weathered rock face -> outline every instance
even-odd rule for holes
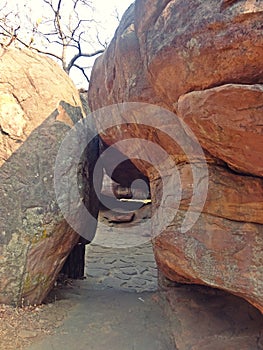
[[[161,99],[155,93],[147,78],[147,74],[143,66],[140,50],[139,41],[135,31],[135,20],[134,5],[131,5],[122,20],[116,34],[105,53],[96,60],[95,66],[92,72],[89,91],[89,104],[92,110],[115,103],[126,101],[137,101],[162,103]]]
[[[188,349],[197,350],[201,349],[204,350],[223,350],[221,349],[235,350],[239,348],[243,349],[252,350],[262,347],[262,332],[263,322],[262,315],[254,308],[241,299],[218,290],[214,290],[201,286],[196,286],[179,285],[174,288],[170,288],[166,292],[169,307],[165,308],[170,319],[172,332],[174,337],[177,349],[184,350]]]
[[[180,232],[181,221],[184,216],[184,212],[178,212],[176,220],[163,234],[156,238],[155,243],[156,259],[165,275],[172,280],[184,283],[189,283],[206,284],[218,288],[222,288],[226,289],[237,295],[244,296],[255,306],[262,310],[262,273],[259,267],[262,261],[262,225],[232,221],[205,214],[202,214],[196,224],[190,230],[183,234]]]
[[[13,49],[0,51],[0,69],[1,73],[0,90],[0,267],[0,303],[17,304],[40,303],[51,288],[67,256],[79,238],[63,217],[56,200],[54,185],[54,170],[57,153],[60,145],[66,134],[77,121],[83,117],[79,95],[72,82],[62,70],[50,59],[36,55],[30,52]],[[89,193],[94,215],[97,215],[97,203],[90,190],[88,171],[86,171],[87,176],[82,178],[83,196]],[[98,151],[98,145],[95,145],[91,158],[94,162]],[[82,166],[88,167],[89,163]]]
[[[262,124],[263,102],[263,85],[246,85],[231,84],[201,91],[197,91],[187,94],[181,96],[178,102],[178,108],[177,113],[191,128],[195,133],[203,147],[216,157],[225,161],[231,168],[244,174],[250,174],[263,177],[263,159],[262,155],[263,145],[263,128]]]
[[[263,82],[262,76],[263,72],[262,61],[262,3],[254,0],[219,1],[207,0],[190,0],[184,1],[168,0],[136,1],[135,11],[136,15],[136,32],[139,40],[142,59],[148,73],[148,78],[154,88],[171,107],[181,95],[194,90],[201,90],[229,83],[254,84]]]
[[[205,204],[203,208],[198,203],[190,209],[194,212],[203,211],[193,228],[181,234],[180,223],[187,211],[193,195],[193,173],[186,154],[164,133],[175,126],[175,117],[150,116],[155,128],[137,125],[137,110],[130,111],[133,124],[126,124],[115,126],[100,135],[106,145],[112,145],[116,142],[130,137],[134,138],[132,150],[122,148],[123,154],[137,155],[141,147],[137,139],[145,139],[159,145],[169,154],[173,161],[166,162],[167,175],[164,180],[148,163],[129,157],[140,172],[149,178],[154,211],[160,203],[162,195],[162,179],[167,184],[177,165],[182,185],[182,199],[176,215],[176,202],[167,204],[167,212],[174,212],[175,219],[155,240],[155,253],[159,268],[167,277],[175,281],[210,285],[241,296],[263,311],[263,228],[262,224],[263,196],[263,159],[262,155],[263,143],[262,115],[263,111],[263,38],[262,33],[263,3],[258,1],[164,0],[137,0],[126,13],[109,48],[96,62],[93,70],[89,93],[89,100],[92,110],[114,103],[125,102],[146,102],[165,107],[174,113],[189,126],[203,148],[207,162],[209,187]],[[198,164],[195,154],[196,146],[191,134],[182,136],[187,140],[192,156],[191,163]],[[173,188],[180,184],[174,183],[169,196],[173,196]],[[108,117],[115,121],[114,113]],[[128,169],[124,175],[127,182]],[[117,182],[122,183],[120,175]],[[165,132],[160,132],[161,125]]]

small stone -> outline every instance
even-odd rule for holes
[[[115,213],[109,212],[104,214],[104,218],[105,218],[111,223],[122,223],[131,222],[134,218],[134,213]]]
[[[18,336],[23,339],[35,338],[38,334],[37,332],[28,330],[21,330],[18,332]]]

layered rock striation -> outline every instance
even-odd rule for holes
[[[178,128],[176,116],[150,115],[151,127],[140,124],[136,107],[129,111],[133,122],[127,126],[124,114],[122,126],[112,112],[109,116],[117,125],[100,134],[105,148],[128,138],[134,138],[132,151],[121,147],[140,172],[149,178],[154,211],[158,209],[163,195],[163,184],[169,182],[175,172],[179,171],[181,183],[173,183],[170,189],[170,197],[174,196],[174,201],[166,201],[166,212],[174,212],[174,219],[154,240],[154,250],[159,269],[170,279],[178,282],[202,284],[222,289],[242,297],[263,312],[263,178],[263,123],[263,38],[262,34],[263,4],[257,1],[242,0],[238,1],[184,0],[137,0],[126,12],[112,41],[105,53],[97,59],[92,72],[89,94],[89,104],[93,111],[112,104],[127,102],[142,102],[162,107],[173,113],[190,128],[193,134],[187,132],[182,136],[189,146],[190,157],[167,135],[172,128]],[[162,177],[149,163],[135,159],[141,147],[138,138],[156,143],[169,154],[168,161],[158,166],[167,166],[166,175]],[[209,182],[204,206],[197,202],[191,207],[191,199],[197,189],[193,188],[193,165],[207,168],[206,178],[202,180]],[[189,230],[182,232],[182,222],[189,210],[201,216]],[[181,185],[181,199],[178,211],[174,189]],[[201,162],[196,153],[197,142],[203,147],[204,157]],[[150,158],[151,149],[144,149]],[[98,119],[99,128],[104,120]],[[128,169],[124,177],[127,183]],[[159,218],[152,226],[158,225]],[[121,175],[117,180],[121,184]]]

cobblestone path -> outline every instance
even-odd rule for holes
[[[119,249],[117,248],[102,247],[95,244],[88,246],[86,250],[86,275],[88,283],[95,289],[99,289],[112,288],[134,292],[153,291],[157,290],[157,270],[153,255],[151,242],[140,246]]]
[[[149,239],[150,235],[144,231],[144,235],[138,237],[138,232],[141,232],[141,222],[133,224],[119,224],[116,231],[115,228],[118,225],[108,225],[100,218],[95,239],[90,245],[86,246],[86,269],[85,274],[88,282],[91,288],[96,289],[114,288],[114,289],[134,292],[155,291],[158,289],[157,274],[157,267],[155,261],[151,242]],[[133,238],[137,236],[137,241]]]

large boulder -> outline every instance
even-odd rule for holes
[[[114,37],[104,54],[97,59],[93,68],[91,75],[89,91],[89,104],[92,110],[115,103],[127,101],[132,101],[153,102],[162,104],[162,100],[154,92],[153,87],[148,83],[147,74],[143,66],[143,62],[141,55],[138,37],[135,31],[135,20],[134,3],[128,9],[119,26]]]
[[[113,40],[106,51],[96,62],[93,69],[89,93],[89,103],[93,111],[113,103],[132,102],[145,102],[167,108],[171,112],[175,112],[181,121],[191,128],[193,134],[187,132],[180,135],[187,143],[191,156],[189,165],[189,158],[168,135],[170,130],[178,126],[176,116],[148,113],[145,106],[145,125],[140,124],[138,105],[134,105],[123,117],[121,126],[118,113],[105,113],[104,118],[111,118],[111,127],[100,134],[106,148],[129,138],[134,138],[133,143],[123,144],[122,152],[127,155],[140,172],[149,179],[153,204],[153,212],[158,210],[163,194],[163,183],[169,184],[176,166],[181,179],[170,184],[171,192],[163,214],[174,212],[174,218],[168,227],[154,239],[154,249],[159,268],[166,277],[177,282],[203,284],[226,290],[244,298],[263,312],[263,239],[262,213],[263,207],[263,160],[262,156],[263,136],[262,130],[263,96],[263,47],[262,24],[263,3],[254,1],[168,0],[137,0],[127,11],[122,20]],[[196,153],[197,145],[194,134],[204,151],[208,173],[201,181],[209,181],[205,205],[197,202],[192,207],[191,200],[194,194],[192,165],[202,165]],[[142,148],[139,139],[154,142],[165,150],[169,156],[165,164],[167,168],[165,178],[161,177],[151,164],[135,158]],[[201,212],[199,219],[189,230],[181,231],[181,223],[189,210],[196,213]],[[178,211],[174,189],[182,186],[182,196]],[[102,129],[106,120],[98,118],[98,127]],[[127,182],[128,168],[123,177],[123,184]],[[151,149],[143,149],[151,159]],[[122,184],[121,172],[117,181]],[[159,222],[153,221],[153,230]],[[156,218],[161,222],[163,218]]]
[[[168,105],[172,106],[182,94],[195,90],[201,90],[229,83],[250,84],[263,83],[262,50],[262,1],[234,0],[230,1],[224,0],[215,1],[211,0],[189,0],[185,1],[169,0],[147,0],[145,1],[137,1],[135,7],[136,31],[140,46],[140,50],[144,66],[147,70],[147,77],[156,91]]]
[[[64,218],[57,202],[54,185],[54,171],[57,154],[61,143],[68,132],[76,122],[84,117],[79,94],[72,82],[54,61],[46,57],[37,55],[28,50],[8,49],[0,50],[0,69],[1,73],[0,90],[0,270],[0,303],[17,304],[34,304],[41,303],[53,285],[70,251],[79,240],[79,236],[71,227]],[[96,217],[98,209],[98,201],[91,188],[88,169],[96,159],[98,152],[98,144],[93,143],[92,155],[89,162],[82,162],[80,168],[85,168],[85,175],[80,178],[82,189],[82,195],[87,207],[91,207]],[[65,199],[69,194],[65,193]]]

